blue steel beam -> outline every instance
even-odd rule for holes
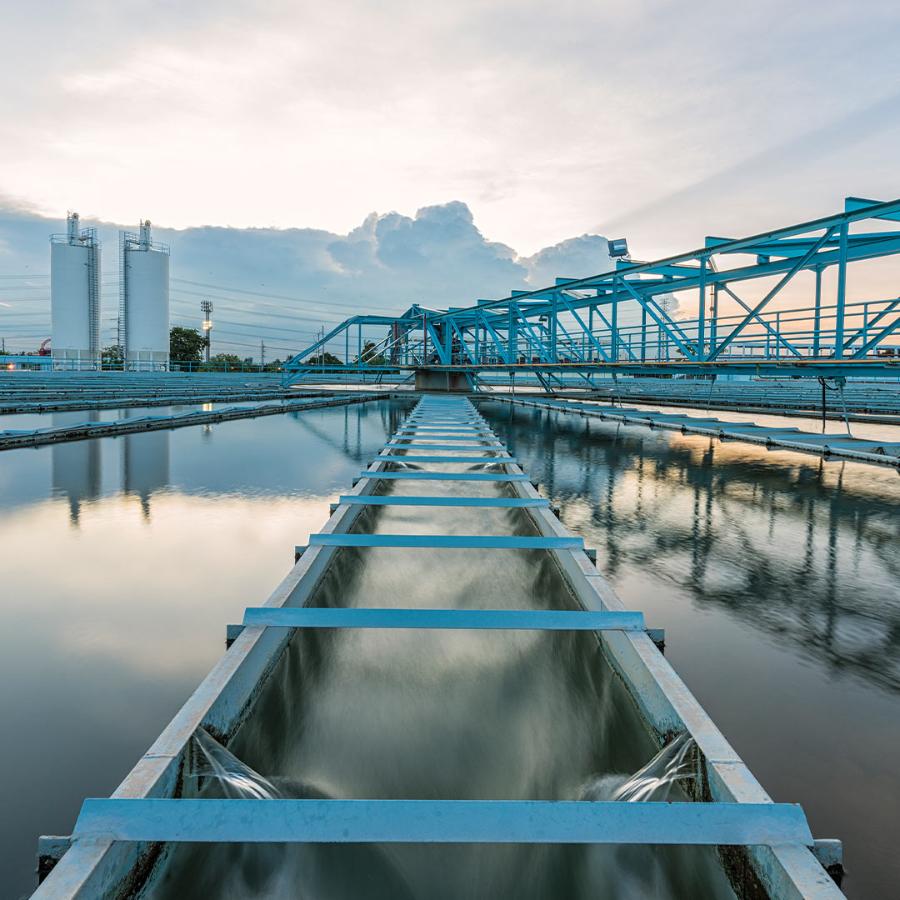
[[[416,480],[439,481],[470,481],[503,482],[528,481],[528,476],[524,474],[476,473],[444,473],[425,471],[401,471],[378,472],[362,471],[358,477],[366,479],[379,480]]]
[[[886,338],[900,329],[900,315],[894,321],[885,327],[862,345],[856,352],[851,355],[850,359],[854,359],[863,357]]]
[[[895,311],[900,303],[900,298],[896,298],[886,302],[885,307],[878,312],[870,319],[849,338],[845,341],[844,350],[849,350],[852,344],[861,338],[865,341],[868,331],[876,325],[889,314]],[[900,321],[900,315],[897,320]]]
[[[829,228],[822,236],[782,277],[777,283],[756,305],[744,318],[705,358],[709,360],[715,360],[727,346],[734,341],[743,328],[766,306],[815,255],[833,233]]]
[[[395,441],[385,445],[386,448],[395,450],[399,449],[436,450],[473,450],[490,451],[503,449],[502,445],[498,443],[467,444],[463,443],[454,444],[426,443],[409,439],[404,443]],[[447,438],[440,438],[440,440],[450,440]],[[431,438],[426,438],[426,440],[431,440]]]
[[[482,339],[492,341],[499,357],[510,365],[518,364],[518,336],[527,341],[526,364],[534,357],[541,363],[561,364],[560,353],[579,361],[583,356],[582,344],[590,344],[600,356],[609,355],[577,310],[586,309],[606,323],[615,349],[621,346],[632,359],[635,355],[616,327],[615,312],[621,302],[636,300],[658,329],[659,340],[674,345],[689,361],[715,360],[753,325],[762,327],[774,340],[775,358],[782,347],[796,357],[805,349],[762,318],[758,313],[797,272],[804,270],[820,271],[831,266],[839,267],[837,312],[834,321],[834,349],[820,337],[821,318],[816,318],[813,346],[841,358],[850,346],[845,339],[846,269],[851,262],[900,253],[900,231],[850,232],[850,226],[868,220],[900,221],[900,200],[868,205],[858,198],[848,198],[843,213],[738,239],[708,238],[704,248],[653,262],[618,261],[612,271],[579,279],[556,279],[554,286],[511,292],[507,298],[431,314],[421,320],[441,365],[452,365],[456,355],[469,363],[459,371],[479,369]],[[740,300],[747,314],[722,341],[718,335],[718,313],[707,323],[704,296],[708,289],[717,299],[719,290],[742,280],[782,276],[780,286],[751,310]],[[699,291],[696,337],[689,337],[684,328],[663,310],[656,299],[660,294]],[[754,257],[754,263],[730,268],[715,267],[713,257],[737,254]],[[896,331],[888,321],[872,342],[865,333],[863,357]],[[577,323],[584,337],[582,343],[570,333],[562,316]],[[614,321],[610,324],[599,308],[612,304]],[[415,329],[418,319],[407,316],[403,321]],[[850,359],[855,365],[862,356],[854,352]],[[642,358],[647,350],[642,336]]]
[[[285,843],[486,843],[690,845],[813,845],[814,841],[802,809],[795,804],[735,803],[576,801],[371,800],[91,799],[84,802],[72,836],[77,840],[94,838],[146,842]]]
[[[394,434],[395,439],[401,439],[411,441],[421,440],[462,441],[494,441],[493,435],[488,430],[470,430],[457,428],[451,431],[443,430],[418,429],[414,430],[401,430]]]
[[[549,500],[542,498],[436,496],[375,495],[340,495],[339,504],[377,506],[493,507],[505,508],[549,507]]]
[[[431,426],[417,425],[419,426],[405,427],[397,431],[397,434],[401,436],[416,436],[423,437],[449,434],[464,436],[467,438],[476,438],[483,435],[488,436],[491,434],[487,428],[479,428],[471,426],[451,426],[447,425],[439,426]]]
[[[785,338],[754,310],[726,284],[722,284],[721,289],[740,305],[742,309],[752,317],[752,319],[761,324],[768,333],[777,341],[781,342],[789,352],[798,358],[802,356],[801,352]]]
[[[395,629],[499,630],[645,631],[643,613],[635,611],[595,612],[570,610],[490,609],[421,609],[317,607],[250,607],[245,610],[243,626],[306,628],[370,628]]]
[[[499,463],[510,464],[518,462],[515,458],[508,456],[477,456],[467,455],[452,456],[404,455],[380,455],[372,459],[372,463],[385,461],[398,462],[457,463],[494,464]]]
[[[412,416],[408,418],[405,427],[421,427],[428,426],[432,427],[440,425],[485,425],[483,418],[473,416],[469,417],[452,417],[428,415],[422,416]]]
[[[574,550],[583,549],[583,539],[576,537],[541,537],[494,535],[387,534],[351,533],[317,533],[309,535],[309,546],[376,548],[457,549],[483,549]]]

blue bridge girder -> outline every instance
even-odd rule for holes
[[[900,253],[900,199],[882,202],[850,197],[841,213],[743,238],[708,237],[702,248],[652,262],[617,259],[612,270],[583,278],[557,278],[554,284],[528,291],[515,289],[506,297],[443,310],[414,305],[400,316],[360,315],[348,319],[286,363],[285,378],[353,372],[381,377],[432,368],[471,373],[530,370],[543,380],[568,371],[590,384],[590,374],[606,370],[626,374],[708,374],[734,368],[759,374],[785,373],[797,377],[839,377],[862,374],[900,378],[900,296],[850,302],[847,290],[848,265]],[[813,300],[785,308],[772,302],[803,272],[814,274]],[[822,274],[833,267],[838,271],[832,299],[825,303]],[[697,305],[694,318],[686,318],[680,308],[684,299]],[[737,313],[720,314],[720,299],[737,307]],[[760,281],[752,297],[742,294],[747,283]],[[673,315],[673,298],[679,302],[679,316]],[[343,359],[331,352],[343,344]],[[371,340],[372,328],[382,329]]]

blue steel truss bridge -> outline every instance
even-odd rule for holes
[[[532,290],[513,290],[508,296],[443,310],[416,303],[400,316],[355,314],[294,356],[285,366],[286,382],[357,380],[395,382],[415,379],[418,388],[476,390],[517,382],[549,391],[565,387],[599,388],[612,376],[691,377],[713,380],[723,375],[828,379],[895,379],[900,377],[900,296],[852,299],[847,285],[851,264],[870,263],[886,282],[884,265],[900,251],[900,200],[885,202],[847,197],[842,213],[742,238],[708,237],[700,249],[651,262],[618,257],[612,269],[586,278],[557,277],[552,285]]]

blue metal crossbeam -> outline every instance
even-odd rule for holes
[[[368,322],[392,323],[404,342],[393,360],[396,369],[450,367],[471,377],[484,368],[496,378],[509,365],[509,376],[522,369],[537,378],[587,378],[586,371],[653,365],[651,371],[675,365],[687,373],[685,362],[724,369],[757,360],[780,360],[783,350],[800,362],[827,361],[831,372],[894,371],[893,354],[875,359],[879,346],[885,346],[900,329],[897,314],[883,313],[883,328],[871,331],[868,304],[847,303],[847,269],[851,263],[900,254],[900,232],[883,230],[883,222],[900,222],[900,201],[869,203],[863,198],[847,198],[844,212],[737,239],[709,237],[702,247],[671,257],[648,262],[618,260],[609,270],[583,278],[557,278],[554,284],[527,291],[513,290],[505,298],[437,311],[415,306],[397,319],[353,316],[326,338]],[[816,274],[815,314],[810,317],[808,308],[770,312],[772,298],[802,270]],[[475,421],[476,411],[468,400],[429,400],[414,411],[412,422]],[[758,303],[746,303],[735,288],[740,282],[780,277],[781,282]],[[821,307],[821,275],[832,266],[837,269],[835,306]],[[669,294],[676,294],[685,310],[696,300],[697,316],[669,315]],[[641,324],[620,324],[619,309],[640,311]],[[297,369],[318,344],[286,363],[287,373]],[[384,366],[348,362],[346,371],[380,371]],[[804,365],[791,372],[802,377],[819,377],[816,367]],[[846,334],[861,335],[862,343],[850,356]],[[720,299],[728,307],[735,303],[744,312],[720,312]],[[743,256],[738,265],[721,265],[721,259]],[[766,338],[764,347],[757,342],[761,331]]]
[[[314,533],[309,536],[309,546],[384,548],[406,548],[515,549],[572,550],[583,549],[583,540],[579,537],[544,537],[493,535],[368,534],[364,533]]]
[[[420,424],[415,424],[411,426],[405,426],[397,430],[400,433],[435,432],[448,432],[465,433],[469,432],[478,433],[488,433],[492,430],[486,425],[456,425],[446,424],[442,425]]]
[[[641,612],[630,611],[602,612],[562,610],[456,609],[338,608],[304,607],[250,607],[245,610],[243,626],[256,626],[304,628],[375,628],[408,629],[497,630],[595,630],[644,631],[644,618]]]
[[[487,843],[695,845],[813,845],[813,839],[802,809],[795,804],[575,801],[373,800],[104,799],[88,799],[83,804],[72,837],[144,842],[259,843]]]
[[[370,496],[340,495],[339,504],[378,506],[477,507],[518,508],[549,507],[549,500],[542,498],[496,497],[426,496],[380,495]]]
[[[452,417],[423,415],[421,416],[410,416],[405,423],[421,423],[434,425],[449,424],[486,424],[482,418],[478,416],[458,417]]]
[[[529,477],[525,474],[481,473],[446,473],[426,471],[405,471],[376,472],[362,471],[358,477],[376,480],[401,480],[405,479],[443,481],[488,481],[505,482],[528,481]]]
[[[473,450],[490,451],[495,449],[500,450],[504,449],[498,441],[492,444],[485,443],[479,444],[443,444],[425,443],[409,441],[410,442],[399,442],[393,441],[385,445],[385,448],[390,449],[446,450]]]
[[[488,456],[454,456],[402,455],[382,455],[374,458],[372,462],[390,461],[411,462],[446,463],[474,463],[478,464],[497,463],[517,463],[516,459],[512,457]]]
[[[433,440],[437,439],[444,440],[464,441],[471,440],[497,442],[493,434],[488,432],[474,432],[468,433],[437,431],[433,432],[429,431],[422,432],[408,431],[399,431],[393,436],[393,440]]]

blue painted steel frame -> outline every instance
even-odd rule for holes
[[[543,537],[483,535],[437,535],[342,533],[318,533],[309,535],[309,546],[383,548],[435,548],[498,549],[542,549],[546,550],[583,549],[583,539],[576,537]]]
[[[529,481],[529,477],[525,474],[477,473],[444,473],[425,471],[380,472],[362,471],[358,477],[376,480],[406,480],[457,481],[491,481],[506,482]]]
[[[870,319],[869,312],[851,311],[847,299],[847,268],[855,262],[900,254],[900,200],[885,202],[846,198],[844,212],[741,239],[708,237],[702,249],[648,263],[619,259],[612,270],[582,279],[557,278],[553,285],[530,291],[513,291],[504,299],[424,314],[420,306],[390,322],[403,339],[396,357],[398,367],[450,367],[461,371],[566,366],[589,380],[589,371],[613,366],[662,368],[690,363],[710,367],[780,359],[783,348],[796,365],[791,375],[819,377],[823,370],[812,363],[828,363],[827,373],[838,375],[865,370],[897,373],[900,361],[871,357],[900,327],[900,309],[895,299],[880,300]],[[791,333],[783,334],[779,323],[762,317],[774,298],[803,270],[816,274],[816,311]],[[622,302],[637,303],[642,311],[639,356],[618,324],[618,308]],[[698,296],[695,321],[677,321],[667,312],[662,298],[687,293]],[[741,282],[775,277],[780,279],[752,306],[734,288]],[[837,268],[836,304],[825,317],[821,302],[821,273],[832,266]],[[302,363],[332,338],[327,336],[286,363],[287,374],[311,367]],[[723,321],[719,314],[720,293],[731,297],[744,312]],[[740,339],[748,340],[753,359],[729,355]],[[656,329],[656,355],[647,356],[647,322]],[[347,365],[322,368],[330,372],[367,370],[367,366]],[[764,349],[752,343],[751,326],[767,337]],[[722,263],[742,254],[753,261],[729,266]],[[337,329],[353,327],[360,318],[355,316]],[[669,359],[669,347],[677,348],[679,359]],[[424,327],[429,339],[413,339]],[[594,326],[595,318],[604,325],[599,333]],[[520,353],[519,340],[527,344]]]
[[[505,450],[499,443],[463,444],[425,443],[411,439],[405,442],[401,442],[393,441],[385,445],[385,448],[393,450],[402,449],[441,450],[477,450],[484,451]],[[441,438],[438,440],[446,440],[446,438]],[[431,440],[429,437],[424,440]]]
[[[464,609],[396,608],[250,607],[245,610],[243,625],[300,628],[374,628],[407,629],[498,630],[606,630],[641,631],[645,629],[643,612],[635,611],[597,612],[576,610],[490,609]]]
[[[445,456],[411,455],[379,455],[371,461],[376,462],[386,461],[395,462],[460,463],[471,464],[517,463],[517,459],[507,456],[475,456],[471,455]]]
[[[706,845],[813,845],[813,839],[801,807],[791,804],[670,803],[597,801],[337,800],[91,799],[85,801],[75,827],[75,838],[102,837],[125,841],[159,842],[428,843],[484,843]]]
[[[339,504],[378,506],[420,506],[526,508],[549,507],[549,501],[544,498],[473,497],[449,496],[437,497],[393,495],[340,495]]]

